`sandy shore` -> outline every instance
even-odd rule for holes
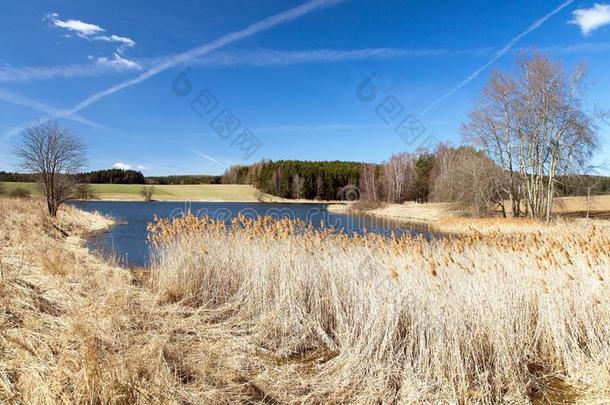
[[[386,204],[382,207],[369,209],[358,209],[352,204],[329,204],[328,211],[336,213],[361,213],[381,217],[414,222],[434,223],[440,220],[459,216],[457,212],[450,207],[449,204],[439,203],[420,204],[413,202],[407,202],[403,204]]]

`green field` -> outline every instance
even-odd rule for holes
[[[156,185],[153,199],[163,201],[182,201],[186,200],[193,201],[257,201],[258,191],[254,188],[247,185]],[[143,186],[141,185],[123,184],[92,184],[93,188],[99,199],[104,200],[141,200],[142,198],[139,193]],[[6,192],[18,188],[23,188],[29,190],[35,195],[40,193],[38,187],[35,183],[3,182],[1,185]],[[266,202],[278,199],[267,194],[263,195]]]

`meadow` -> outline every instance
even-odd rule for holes
[[[201,185],[155,185],[154,200],[165,201],[229,201],[256,202],[260,196],[267,201],[280,200],[270,195],[260,195],[255,188],[247,185],[235,185],[203,184]],[[143,200],[140,191],[144,185],[130,184],[92,184],[93,191],[99,199],[106,200]],[[40,192],[36,183],[8,182],[0,183],[8,193],[15,188],[22,188],[28,190],[35,195],[39,195]]]
[[[610,262],[610,226],[608,222],[573,220],[517,230],[517,224],[495,220],[486,222],[487,231],[429,242],[420,238],[347,237],[323,230],[318,232],[300,222],[236,219],[229,230],[224,223],[188,216],[171,222],[160,219],[149,227],[155,258],[152,268],[128,272],[98,258],[81,245],[84,234],[110,226],[111,220],[66,207],[55,222],[48,219],[39,201],[24,202],[0,200],[1,335],[0,401],[23,403],[83,402],[92,403],[347,403],[521,403],[559,401],[602,404],[610,400],[610,295],[608,289]]]

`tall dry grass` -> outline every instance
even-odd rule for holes
[[[301,222],[237,219],[228,230],[222,223],[190,216],[170,222],[161,219],[150,227],[152,241],[156,246],[156,260],[149,282],[161,301],[200,309],[210,323],[225,330],[228,336],[244,337],[255,350],[258,363],[249,377],[264,391],[280,402],[455,402],[522,402],[549,397],[604,401],[610,401],[610,303],[608,287],[610,264],[610,236],[593,224],[576,230],[563,224],[549,233],[475,234],[458,239],[430,241],[406,237],[387,240],[375,235],[352,238],[307,228]]]

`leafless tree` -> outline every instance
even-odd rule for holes
[[[452,193],[454,192],[454,178],[453,174],[457,156],[456,149],[444,143],[440,143],[434,152],[435,160],[431,175],[431,185],[432,183],[431,196],[432,200],[441,201],[452,201],[454,197]],[[444,183],[443,189],[435,186],[440,175],[442,178],[438,181]]]
[[[392,156],[389,161],[384,164],[384,172],[387,185],[387,198],[389,203],[400,203],[404,201],[405,193],[415,180],[415,173],[414,166],[415,160],[413,155],[405,152],[403,152]]]
[[[296,173],[293,177],[292,188],[292,194],[293,198],[298,199],[302,198],[304,185],[305,183],[304,179],[297,174]]]
[[[75,185],[75,175],[84,168],[86,161],[86,151],[84,146],[78,138],[69,130],[60,126],[55,122],[46,122],[26,127],[22,132],[22,144],[16,147],[15,152],[21,161],[21,168],[27,172],[35,174],[46,198],[48,211],[51,216],[56,216],[59,207],[72,197]]]
[[[478,215],[489,213],[495,207],[499,207],[505,216],[503,200],[506,196],[505,191],[508,181],[505,172],[483,153],[468,147],[461,147],[457,149],[450,148],[444,149],[442,158],[445,162],[444,168],[440,168],[432,187],[432,197],[434,201],[443,202],[452,202],[457,208],[467,211],[472,211]]]
[[[575,173],[587,164],[598,145],[595,122],[608,114],[599,111],[589,112],[584,111],[581,98],[584,87],[585,67],[580,65],[571,75],[567,75],[562,65],[555,63],[545,56],[537,53],[530,57],[525,56],[520,58],[516,75],[512,76],[501,73],[494,74],[485,88],[481,102],[471,113],[469,123],[463,127],[466,139],[472,144],[482,148],[494,162],[502,167],[510,178],[507,189],[514,213],[518,214],[521,206],[520,200],[523,195],[529,216],[550,220],[558,175]]]
[[[363,164],[361,170],[360,177],[360,181],[361,199],[369,201],[378,201],[379,197],[378,189],[377,172],[377,165],[373,164]]]
[[[151,185],[147,186],[141,187],[140,194],[146,202],[148,202],[152,201],[152,198],[155,192],[155,187]]]

